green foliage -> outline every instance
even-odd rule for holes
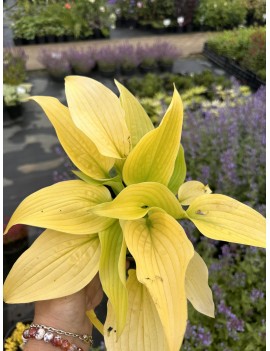
[[[208,87],[206,95],[210,97],[212,96],[212,91],[211,86],[215,84],[227,88],[231,86],[231,83],[229,79],[223,76],[218,76],[214,75],[211,71],[206,70],[201,73],[189,75],[178,75],[169,73],[159,74],[147,73],[143,78],[135,77],[131,78],[125,81],[125,84],[130,91],[140,97],[151,97],[155,96],[157,92],[163,92],[167,94],[173,90],[173,83],[181,94],[186,90],[200,86],[206,86]]]
[[[218,30],[234,28],[244,24],[247,13],[247,9],[245,5],[245,0],[200,0],[194,19],[194,23],[206,26],[210,29]]]
[[[26,62],[27,58],[23,50],[19,49],[13,49],[11,50],[5,49],[3,53],[3,83],[13,85],[17,85],[23,82],[26,78]]]
[[[217,54],[222,55],[237,61],[240,65],[256,73],[260,74],[262,78],[265,76],[266,58],[266,31],[265,27],[255,28],[244,28],[232,31],[226,31],[218,34],[208,41],[208,45],[210,49],[216,52]]]
[[[76,37],[87,37],[93,34],[93,30],[97,28],[101,30],[104,35],[108,35],[110,26],[114,26],[116,17],[111,11],[105,0],[95,0],[91,1],[85,0],[81,0],[77,2],[55,1],[36,1],[31,3],[28,1],[20,1],[15,9],[10,15],[12,22],[12,27],[15,38],[33,39],[37,36],[54,35],[58,36],[65,35],[73,35]]]
[[[27,101],[28,97],[30,97],[29,93],[30,93],[33,84],[29,84],[25,83],[17,86],[16,85],[12,85],[4,84],[3,87],[3,94],[4,104],[7,106],[14,106],[23,102]]]
[[[266,20],[266,16],[265,18],[266,12],[266,0],[246,0],[246,6],[248,10],[248,15],[251,17],[252,21],[255,21],[259,23],[260,24],[264,24]]]

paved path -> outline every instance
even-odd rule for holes
[[[181,34],[177,34],[154,36],[146,32],[135,30],[132,31],[128,29],[121,29],[109,39],[73,42],[65,43],[59,43],[40,45],[36,45],[22,46],[28,56],[27,69],[30,70],[36,70],[44,68],[38,60],[38,57],[43,49],[54,50],[67,50],[71,48],[81,49],[91,47],[99,48],[103,46],[112,45],[116,45],[123,42],[127,42],[134,45],[138,43],[147,44],[160,40],[169,42],[181,49],[183,58],[192,55],[201,53],[205,42],[214,33],[208,32],[189,33]],[[120,38],[117,36],[121,35],[121,31],[123,35],[126,33],[129,37]]]

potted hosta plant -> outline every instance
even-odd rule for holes
[[[63,147],[78,170],[73,171],[79,179],[63,181],[42,189],[27,197],[16,209],[6,228],[6,232],[15,225],[20,223],[47,228],[34,243],[16,262],[5,281],[4,298],[6,303],[22,303],[61,297],[77,292],[89,283],[98,272],[102,286],[109,300],[105,325],[98,328],[104,333],[105,344],[108,351],[125,351],[129,350],[138,351],[179,351],[183,341],[187,318],[187,299],[196,310],[210,317],[214,317],[214,304],[211,290],[208,284],[208,269],[203,259],[196,251],[181,225],[182,220],[190,220],[204,236],[214,239],[261,247],[265,247],[265,218],[253,209],[228,196],[212,193],[209,186],[197,181],[186,181],[186,167],[181,138],[183,119],[183,103],[175,87],[171,102],[159,126],[155,128],[139,102],[124,86],[116,82],[120,98],[102,84],[90,78],[69,75],[65,81],[68,108],[53,97],[36,96],[32,98],[44,111],[52,123]],[[126,278],[126,254],[135,259],[136,269],[130,269]],[[90,311],[87,316],[97,325],[94,313]],[[32,262],[37,256],[39,261]]]
[[[23,111],[22,104],[22,103],[27,101],[32,87],[32,84],[28,83],[21,83],[23,84],[15,85],[3,84],[3,96],[4,106],[5,112],[6,110],[8,114],[11,119],[15,119],[21,116]]]

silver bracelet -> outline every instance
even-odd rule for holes
[[[48,326],[40,324],[35,324],[33,323],[29,326],[31,327],[38,328],[42,328],[48,331],[53,332],[59,335],[63,335],[68,336],[75,338],[77,338],[85,343],[89,343],[91,347],[93,343],[92,335],[82,334],[78,334],[71,332],[69,332],[58,329]]]

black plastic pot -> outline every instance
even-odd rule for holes
[[[46,42],[49,43],[55,43],[56,41],[56,36],[54,35],[47,35],[46,38]]]
[[[56,36],[55,40],[57,41],[55,42],[61,43],[65,41],[64,35],[59,35],[61,36]]]
[[[5,104],[5,109],[8,114],[9,118],[13,120],[15,120],[22,115],[23,111],[23,108],[21,103],[19,103],[19,104],[11,106],[6,106]]]
[[[173,64],[174,63],[171,63],[159,62],[159,67],[162,72],[172,72]]]
[[[148,73],[152,73],[157,71],[157,66],[148,66],[140,65],[139,68],[141,72],[142,73],[146,74]]]
[[[46,40],[45,36],[40,36],[36,37],[36,43],[39,44],[43,44],[47,41]]]
[[[16,46],[20,46],[24,45],[23,40],[23,38],[13,38],[14,45]]]
[[[136,67],[130,68],[126,68],[121,66],[120,69],[121,73],[126,76],[131,76],[135,74],[136,72]]]
[[[101,70],[99,69],[100,74],[104,77],[107,78],[114,78],[116,75],[116,69],[114,70],[109,71],[108,69],[108,71],[104,70]]]

